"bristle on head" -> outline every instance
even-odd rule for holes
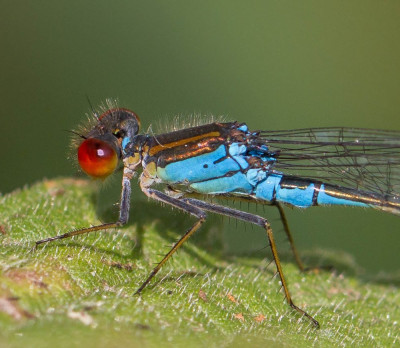
[[[97,107],[93,107],[90,101],[88,100],[90,106],[90,110],[85,115],[86,119],[73,130],[71,131],[72,135],[71,137],[70,144],[67,157],[72,161],[75,168],[80,172],[82,172],[82,168],[80,166],[78,162],[78,149],[86,135],[92,130],[94,126],[98,123],[101,116],[111,109],[115,109],[119,108],[119,103],[118,99],[108,98]]]

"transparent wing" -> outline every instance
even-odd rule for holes
[[[400,131],[393,131],[336,127],[334,128],[317,128],[274,131],[261,131],[259,137],[260,143],[268,146],[270,152],[277,152],[277,160],[274,169],[284,173],[323,181],[329,183],[356,189],[362,191],[374,192],[398,196],[400,192]]]

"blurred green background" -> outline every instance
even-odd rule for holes
[[[356,1],[146,1],[1,1],[0,16],[0,99],[1,105],[0,170],[0,192],[5,193],[44,178],[75,175],[76,171],[66,156],[70,135],[65,132],[81,122],[89,108],[86,95],[96,104],[108,97],[118,97],[121,105],[134,110],[141,118],[145,129],[154,121],[167,115],[186,114],[196,112],[228,115],[229,119],[247,122],[252,129],[278,129],[329,126],[347,126],[395,129],[400,130],[400,2]],[[368,276],[383,272],[399,272],[400,218],[388,214],[358,209],[334,208],[317,208],[304,211],[295,210],[287,212],[300,251],[322,248],[351,254]],[[264,252],[265,235],[260,231],[231,223],[226,225],[224,236],[227,252]],[[101,193],[102,200],[111,205],[118,200],[118,179]],[[270,217],[276,230],[281,230],[275,211],[266,208],[262,215]],[[277,241],[283,243],[284,238],[281,234]]]

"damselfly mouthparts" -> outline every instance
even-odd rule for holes
[[[207,195],[231,198],[239,197],[248,201],[276,206],[279,212],[299,269],[304,269],[294,245],[283,208],[287,205],[303,208],[320,205],[343,205],[373,208],[400,215],[400,132],[350,128],[317,128],[280,131],[250,131],[245,123],[233,122],[215,122],[156,135],[150,134],[139,134],[140,121],[135,113],[109,101],[100,113],[93,112],[93,126],[81,135],[77,153],[78,161],[83,171],[94,178],[105,178],[114,172],[119,162],[123,162],[122,188],[118,221],[73,231],[57,236],[38,241],[36,245],[81,234],[122,226],[128,221],[132,180],[141,166],[140,187],[144,194],[151,198],[187,212],[196,218],[195,222],[157,265],[136,292],[140,293],[168,260],[192,234],[198,230],[206,219],[206,212],[224,215],[260,226],[265,230],[287,302],[295,310],[310,320],[316,328],[320,324],[310,315],[293,303],[282,269],[270,224],[266,218],[221,205],[213,204],[200,198]],[[154,188],[155,184],[166,184],[163,191]]]

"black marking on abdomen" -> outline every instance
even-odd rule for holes
[[[315,184],[315,182],[309,179],[305,179],[296,177],[285,176],[284,174],[280,182],[280,187],[284,189],[300,189],[304,190],[308,188],[310,184]]]
[[[314,206],[318,206],[318,197],[322,183],[320,182],[315,182],[314,185],[314,190],[312,198],[312,205]]]

